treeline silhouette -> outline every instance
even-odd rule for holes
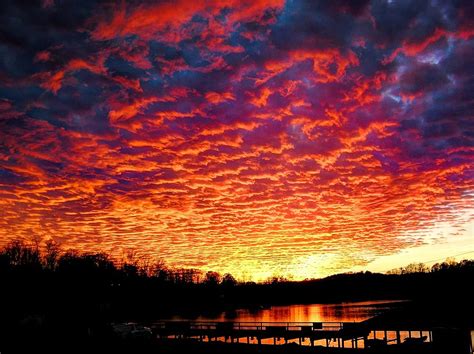
[[[93,331],[98,334],[110,322],[137,320],[153,320],[183,313],[190,317],[205,314],[209,316],[240,307],[246,307],[257,310],[263,305],[331,302],[384,299],[412,299],[435,301],[469,301],[469,284],[474,274],[474,261],[466,260],[459,262],[449,260],[429,268],[422,264],[410,265],[385,274],[365,272],[333,275],[325,278],[301,281],[289,281],[281,277],[274,277],[263,283],[239,282],[230,274],[221,275],[216,272],[204,273],[196,269],[170,268],[161,260],[153,262],[138,259],[131,254],[118,263],[105,253],[82,253],[75,251],[63,251],[53,241],[42,245],[13,240],[0,251],[0,282],[2,290],[0,334],[0,341],[15,338],[21,333],[37,340],[44,340],[53,334],[62,336],[65,341],[74,333],[74,338],[82,335],[86,337]]]

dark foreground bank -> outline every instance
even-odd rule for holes
[[[434,351],[433,347],[429,345],[409,347],[408,346],[400,347],[391,347],[380,349],[356,349],[328,348],[320,346],[311,347],[307,346],[301,346],[294,343],[285,345],[285,344],[273,346],[274,345],[257,345],[221,343],[219,342],[207,343],[203,343],[192,341],[176,341],[170,340],[157,343],[160,348],[159,352],[164,354],[179,353],[214,354],[220,353],[233,354],[252,354],[256,353],[269,354],[296,354],[315,353],[319,354],[346,353],[374,354],[383,353],[403,354],[416,353],[422,354],[441,353]]]
[[[197,344],[189,342],[132,342],[119,340],[110,335],[110,324],[130,321],[147,322],[186,311],[197,316],[205,312],[219,313],[224,310],[245,307],[257,308],[261,305],[313,303],[386,299],[414,299],[412,308],[398,316],[407,322],[431,318],[441,326],[463,326],[472,330],[472,295],[470,283],[474,275],[474,261],[446,262],[430,268],[418,267],[402,270],[396,274],[376,274],[367,272],[336,275],[322,279],[294,282],[279,279],[262,284],[237,282],[229,275],[222,277],[210,271],[201,281],[195,278],[196,273],[186,269],[170,270],[159,264],[151,269],[128,263],[118,265],[105,254],[82,254],[75,252],[62,253],[52,246],[42,253],[39,249],[17,242],[0,250],[0,284],[3,299],[0,303],[0,353],[7,353],[127,353],[192,352],[220,350],[220,344]],[[303,351],[308,349],[296,347],[281,348],[247,347],[237,345],[235,350],[241,352],[267,350]],[[230,354],[235,346],[226,346],[225,352]]]
[[[259,353],[266,354],[304,354],[308,353],[325,354],[341,353],[376,354],[386,353],[391,354],[446,354],[446,352],[437,350],[430,344],[411,346],[392,346],[384,348],[356,349],[329,348],[318,346],[313,347],[303,346],[294,343],[278,345],[261,345],[214,342],[201,342],[194,340],[161,340],[155,339],[147,341],[124,341],[120,340],[106,341],[64,342],[60,341],[56,343],[37,343],[27,342],[17,343],[14,348],[8,347],[2,348],[2,354],[19,353],[40,353],[57,354],[61,353],[80,354],[88,353],[115,354],[175,354],[182,353],[205,354],[255,354]]]

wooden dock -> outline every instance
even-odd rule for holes
[[[174,338],[193,339],[210,342],[219,340],[223,342],[257,344],[287,344],[291,341],[303,345],[313,346],[317,343],[321,345],[343,348],[365,348],[373,346],[396,344],[402,344],[401,332],[409,333],[404,338],[411,338],[420,342],[431,341],[431,332],[422,330],[394,331],[392,337],[387,334],[391,331],[377,331],[369,328],[363,323],[331,322],[220,322],[198,321],[160,321],[150,325],[155,335],[159,338]],[[417,334],[412,337],[412,332]],[[423,337],[424,333],[429,335]]]

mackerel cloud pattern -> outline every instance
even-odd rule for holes
[[[161,258],[171,265],[209,269],[245,276],[291,275],[302,278],[342,271],[415,246],[444,241],[431,230],[440,222],[451,228],[453,238],[472,217],[474,188],[474,14],[472,1],[435,1],[191,0],[137,2],[55,1],[5,1],[0,4],[0,244],[18,238],[55,239],[65,248],[109,252],[118,257],[132,248],[142,255]]]

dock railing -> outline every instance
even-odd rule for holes
[[[158,330],[165,330],[167,329],[175,331],[203,330],[208,331],[212,330],[217,331],[239,331],[243,330],[264,331],[277,331],[281,330],[290,331],[301,331],[305,332],[324,331],[338,331],[344,328],[344,322],[261,322],[239,321],[197,321],[175,320],[167,320],[153,323],[152,326]],[[354,325],[354,323],[349,324]]]

